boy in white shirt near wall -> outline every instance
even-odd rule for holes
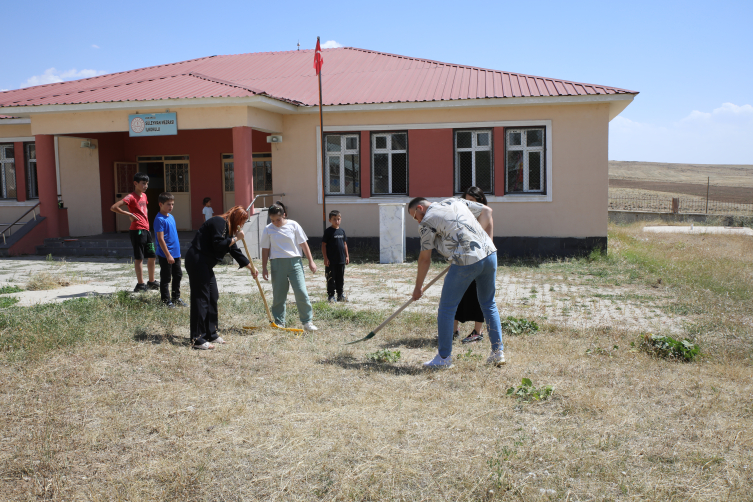
[[[202,210],[202,214],[203,213],[205,217],[205,222],[213,217],[213,211],[212,207],[211,198],[206,196],[203,200],[203,204],[204,206]]]

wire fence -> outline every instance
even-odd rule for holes
[[[611,210],[641,211],[667,213],[693,213],[723,215],[753,215],[753,204],[708,200],[692,197],[679,197],[675,198],[667,196],[641,196],[610,194],[608,207]]]

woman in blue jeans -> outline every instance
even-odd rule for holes
[[[469,286],[475,279],[478,299],[489,331],[491,351],[486,363],[499,366],[505,363],[499,315],[495,301],[497,260],[495,247],[492,241],[493,229],[492,209],[487,206],[464,199],[450,198],[438,203],[431,203],[424,198],[419,197],[412,200],[408,206],[409,213],[419,224],[421,247],[413,299],[418,300],[422,295],[422,287],[431,263],[431,252],[435,249],[452,263],[445,278],[438,310],[438,354],[430,361],[423,364],[427,367],[448,367],[452,365],[452,350],[453,322],[458,305]]]

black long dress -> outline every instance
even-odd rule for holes
[[[222,260],[226,253],[230,253],[241,268],[248,265],[249,261],[242,253],[236,244],[230,245],[232,240],[226,220],[218,216],[209,219],[203,223],[194,238],[185,258],[185,266],[189,277],[190,293],[190,337],[195,344],[200,345],[217,339],[218,310],[217,306],[219,295],[213,267]]]
[[[484,322],[484,317],[478,299],[476,286],[476,282],[474,280],[467,289],[456,311],[454,319],[461,323],[472,321],[477,322]]]

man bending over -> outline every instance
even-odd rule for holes
[[[492,351],[486,363],[499,366],[505,363],[499,315],[495,300],[497,259],[495,247],[492,240],[493,230],[492,209],[482,204],[459,198],[450,198],[438,203],[431,203],[423,197],[412,199],[408,206],[409,213],[419,224],[421,247],[413,299],[418,300],[422,295],[422,287],[431,263],[431,253],[434,248],[451,262],[450,270],[445,277],[438,309],[438,354],[430,361],[423,364],[427,367],[451,367],[452,361],[453,320],[458,305],[471,282],[476,281],[478,298],[488,330]]]

